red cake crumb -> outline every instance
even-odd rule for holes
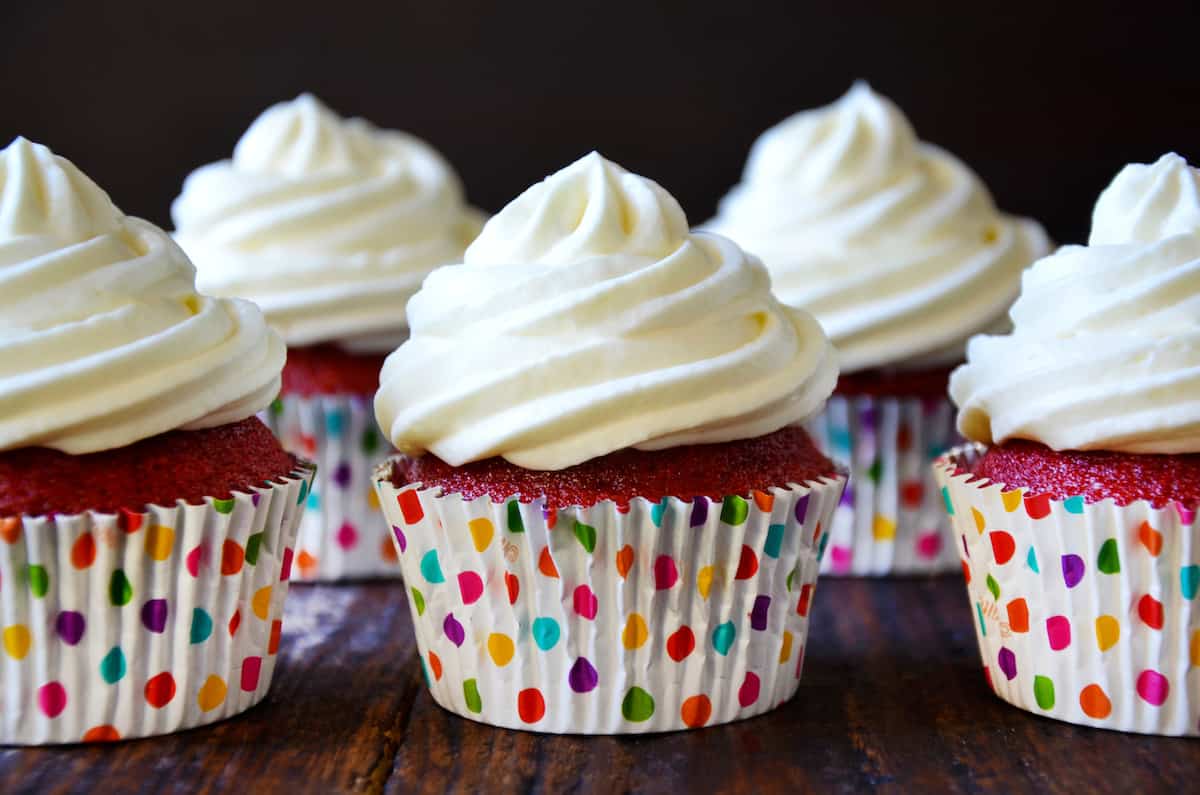
[[[942,397],[947,394],[949,377],[954,367],[926,370],[901,371],[878,369],[849,373],[841,373],[835,389],[835,394],[850,396],[865,395],[879,397],[908,397],[929,398]]]
[[[288,476],[297,467],[297,459],[282,450],[274,436],[257,418],[252,418],[211,429],[192,431],[172,431],[120,448],[77,456],[46,448],[30,447],[0,453],[0,517],[19,515],[72,514],[87,510],[114,512],[122,508],[140,512],[147,504],[174,505],[179,498],[196,505],[206,497],[229,499],[234,491],[243,491]]]
[[[282,394],[292,394],[303,396],[334,394],[357,394],[373,396],[378,389],[380,371],[387,354],[377,353],[364,354],[350,353],[334,345],[319,345],[307,347],[292,347],[288,349],[287,361],[282,372]]]
[[[717,499],[730,495],[744,495],[837,474],[835,465],[818,451],[803,428],[789,427],[758,438],[716,444],[683,446],[659,451],[621,450],[563,470],[552,471],[528,470],[495,457],[454,468],[430,453],[418,458],[400,457],[393,469],[392,482],[397,486],[419,482],[427,486],[441,486],[445,493],[460,493],[469,500],[486,494],[498,502],[517,494],[524,503],[545,496],[551,508],[572,506],[589,507],[607,499],[625,508],[635,496],[656,502],[669,495],[688,500],[699,495]]]
[[[1047,494],[1056,500],[1082,495],[1089,504],[1109,497],[1122,506],[1138,500],[1147,500],[1159,508],[1176,501],[1193,508],[1200,500],[1200,454],[1170,456],[1099,451],[1057,451],[1033,441],[1014,440],[991,448],[964,471],[1010,488],[1025,488],[1034,494]]]

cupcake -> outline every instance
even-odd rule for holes
[[[488,724],[547,732],[596,734],[676,730],[726,722],[774,709],[797,691],[821,546],[845,479],[797,424],[819,409],[836,381],[835,353],[813,317],[777,303],[762,265],[724,237],[691,233],[680,206],[663,188],[593,153],[528,189],[489,222],[459,264],[434,271],[408,305],[412,337],[386,360],[375,405],[381,427],[401,454],[378,469],[377,484],[405,576],[425,677],[435,700],[451,712]]]
[[[1012,334],[975,337],[968,346],[966,364],[955,371],[949,383],[962,433],[974,442],[941,458],[934,466],[961,548],[985,672],[992,689],[1004,700],[1037,714],[1085,725],[1143,733],[1200,736],[1200,528],[1195,514],[1200,497],[1200,182],[1200,172],[1170,153],[1151,165],[1128,165],[1098,198],[1088,246],[1067,246],[1034,264],[1024,276],[1021,295],[1011,310]]]
[[[312,469],[288,454],[255,416],[277,393],[284,346],[250,302],[210,298],[195,291],[193,266],[165,231],[119,212],[104,192],[70,163],[41,146],[19,137],[0,153],[0,584],[0,744],[76,743],[156,735],[205,724],[242,712],[266,696],[274,667],[296,530]]]
[[[761,257],[770,271],[775,292],[785,304],[810,310],[828,332],[840,355],[841,377],[827,408],[809,427],[826,453],[851,463],[851,479],[835,521],[823,570],[833,574],[871,575],[935,573],[957,570],[956,554],[930,470],[932,459],[955,443],[953,409],[945,398],[949,370],[962,359],[966,338],[999,323],[1015,297],[1022,269],[1047,250],[1047,237],[1037,223],[999,213],[981,179],[953,155],[919,140],[909,122],[896,106],[860,82],[832,105],[796,114],[764,133],[752,147],[742,181],[723,199],[711,227]]]
[[[380,130],[362,119],[343,120],[308,94],[267,109],[249,128],[235,147],[232,159],[203,166],[188,177],[172,208],[177,240],[197,264],[199,288],[221,296],[239,296],[256,302],[289,347],[279,399],[263,417],[291,452],[316,460],[319,477],[306,503],[297,558],[297,577],[303,581],[395,576],[398,571],[388,529],[380,520],[370,473],[390,451],[375,425],[370,407],[383,359],[407,334],[405,303],[433,267],[458,260],[482,222],[477,212],[466,206],[460,181],[445,160],[425,142],[401,132]]]

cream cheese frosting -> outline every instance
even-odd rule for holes
[[[720,203],[718,214],[706,227],[729,237],[764,260],[781,301],[813,312],[838,348],[844,373],[886,366],[918,368],[960,362],[967,337],[999,321],[1017,294],[1021,270],[1048,250],[1048,238],[1036,222],[999,213],[978,175],[949,153],[918,140],[908,120],[896,106],[860,81],[844,96],[829,106],[798,113],[764,133],[752,147],[742,180]]]
[[[290,346],[339,341],[354,350],[391,350],[406,328],[405,304],[431,268],[457,261],[482,224],[481,214],[466,205],[460,181],[447,162],[428,144],[406,133],[378,129],[362,119],[343,119],[307,94],[265,110],[252,124],[235,147],[232,158],[207,165],[190,174],[172,208],[177,240],[197,264],[199,288],[217,295],[245,297],[257,303]]]
[[[965,436],[988,445],[1015,438],[1033,439],[1060,451],[1068,449],[1171,454],[1200,452],[1200,172],[1176,154],[1167,154],[1151,165],[1128,164],[1100,196],[1095,207],[1088,246],[1070,245],[1034,264],[1024,276],[1021,295],[1012,308],[1013,333],[1003,336],[980,336],[970,340],[967,363],[952,374],[950,396],[960,408],[959,427]]]
[[[592,153],[525,191],[488,222],[459,264],[433,271],[408,306],[412,337],[386,359],[374,407],[381,427],[401,452],[414,455],[430,451],[454,466],[496,455],[529,469],[558,470],[627,447],[653,449],[756,437],[801,420],[821,409],[837,378],[835,352],[813,316],[781,305],[771,294],[769,277],[759,261],[722,236],[691,233],[679,203],[660,186]]]
[[[248,301],[216,299],[195,292],[195,270],[185,255],[166,233],[146,221],[125,216],[101,189],[71,163],[42,146],[19,137],[0,153],[0,451],[38,445],[78,455],[122,446],[171,430],[207,428],[241,420],[266,407],[278,392],[285,351],[281,339],[269,329],[260,311]]]

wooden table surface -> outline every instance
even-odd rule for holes
[[[764,717],[698,731],[636,737],[562,737],[495,729],[461,719],[438,708],[423,688],[404,590],[391,584],[292,587],[275,683],[264,704],[226,723],[166,737],[102,746],[0,751],[0,791],[44,794],[75,791],[170,792],[547,792],[860,792],[870,790],[914,792],[1196,792],[1200,785],[1200,740],[1155,738],[1086,729],[1029,715],[999,701],[985,686],[961,580],[952,577],[930,580],[823,580],[818,591],[802,681],[796,699]]]

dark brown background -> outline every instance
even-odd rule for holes
[[[921,0],[888,3],[686,2],[527,3],[437,0],[369,5],[347,2],[72,2],[0,0],[0,138],[24,134],[77,161],[127,211],[166,224],[168,204],[193,166],[228,155],[241,131],[266,105],[311,89],[338,111],[416,133],[438,146],[461,171],[473,202],[494,211],[525,186],[593,148],[662,183],[680,199],[693,222],[703,221],[739,174],[747,149],[760,130],[797,110],[832,100],[863,75],[907,111],[921,136],[958,153],[981,173],[1005,208],[1038,216],[1060,242],[1083,238],[1094,197],[1124,161],[1153,159],[1169,148],[1200,161],[1196,4],[938,3]]]

